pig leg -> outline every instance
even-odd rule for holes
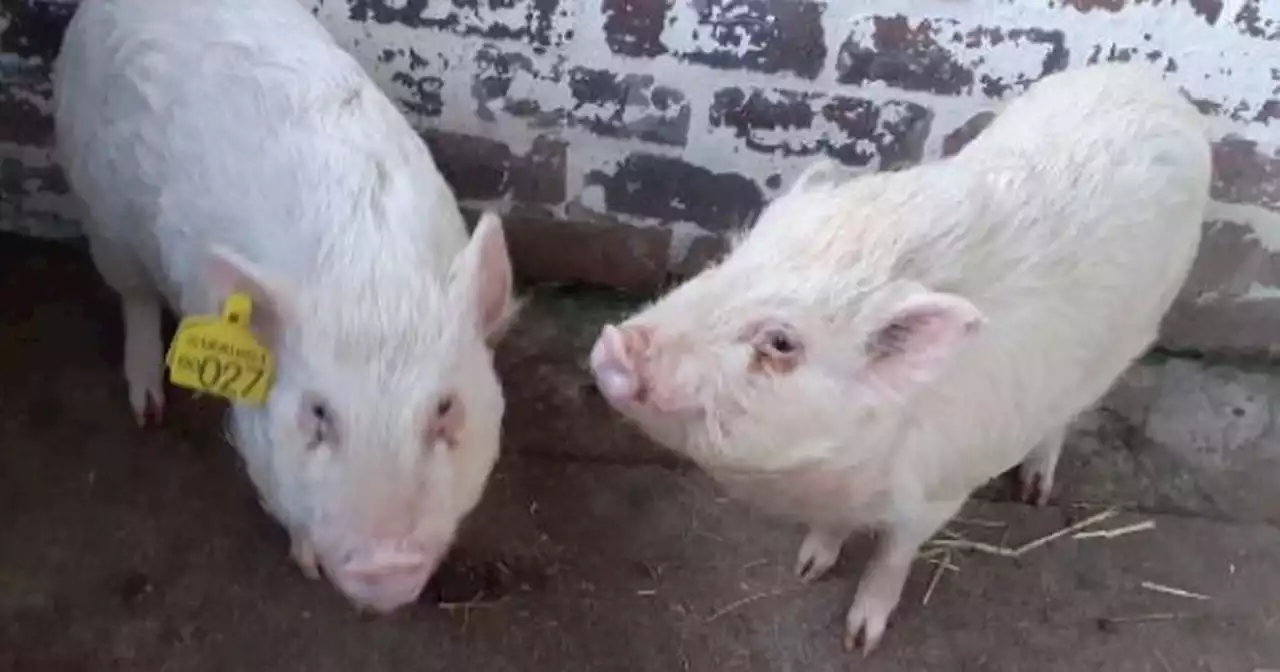
[[[1043,506],[1047,504],[1053,488],[1055,472],[1065,437],[1065,427],[1055,429],[1038,443],[1019,466],[1019,497],[1023,502],[1037,506]]]
[[[306,578],[317,581],[320,577],[320,573],[317,556],[314,546],[301,535],[291,534],[291,548],[290,553],[292,558]]]
[[[889,618],[899,602],[902,590],[920,546],[959,510],[964,499],[954,501],[925,503],[909,515],[893,521],[883,529],[875,551],[860,580],[853,605],[847,615],[844,645],[848,652],[860,647],[865,655],[876,648],[884,634]]]
[[[848,530],[822,525],[810,525],[806,536],[799,550],[795,573],[806,583],[815,581],[825,574],[838,560],[844,542],[848,535]]]
[[[129,400],[138,426],[146,426],[149,421],[158,423],[162,418],[164,406],[163,371],[164,365],[164,352],[161,336],[162,299],[148,276],[145,268],[134,255],[117,244],[99,237],[90,237],[91,255],[102,277],[120,295],[124,337],[123,368],[128,387]]]
[[[164,407],[163,377],[164,353],[161,338],[161,299],[154,291],[137,292],[122,296],[125,338],[124,368],[129,390],[129,399],[136,419],[141,427],[150,422],[158,423],[162,419]]]

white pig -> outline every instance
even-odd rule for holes
[[[267,509],[291,533],[293,557],[311,579],[323,572],[357,606],[386,613],[415,599],[450,546],[459,523],[477,504],[498,452],[504,401],[487,342],[513,311],[511,271],[500,220],[487,213],[469,240],[455,198],[419,136],[358,64],[296,0],[82,0],[54,68],[57,151],[73,188],[87,206],[86,231],[98,271],[121,296],[125,336],[124,371],[132,407],[141,422],[163,409],[163,347],[160,320],[164,301],[181,314],[216,314],[229,292],[244,291],[254,300],[253,329],[277,359],[276,376],[265,406],[234,405],[228,430]]]
[[[1196,255],[1210,182],[1210,150],[1205,121],[1179,91],[1142,65],[1100,65],[1048,76],[1015,100],[959,155],[910,169],[847,179],[832,162],[815,163],[763,212],[754,228],[725,259],[617,326],[604,326],[589,360],[599,388],[612,405],[663,445],[686,454],[736,493],[761,501],[775,511],[808,524],[795,571],[807,581],[831,568],[850,532],[868,528],[882,533],[847,616],[845,646],[869,652],[880,642],[919,547],[956,513],[973,489],[1019,462],[1024,497],[1040,505],[1048,499],[1066,424],[1100,397],[1153,340]]]

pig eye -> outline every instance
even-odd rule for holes
[[[794,352],[796,348],[795,344],[787,334],[781,333],[774,333],[769,336],[768,348],[779,354],[784,355]]]
[[[774,358],[790,358],[799,354],[801,346],[798,338],[789,327],[781,326],[770,326],[759,331],[752,340],[755,347],[760,354]]]
[[[464,407],[462,402],[455,393],[449,393],[440,397],[435,404],[431,420],[427,423],[426,432],[427,445],[433,446],[439,441],[443,441],[451,447],[456,447],[459,442],[464,420]]]
[[[798,363],[803,353],[803,344],[792,326],[788,324],[776,321],[769,321],[752,326],[749,332],[749,340],[755,351],[754,370],[766,369],[782,373],[789,371]]]
[[[316,398],[309,398],[303,402],[299,418],[301,427],[304,431],[309,434],[308,447],[313,449],[322,444],[332,444],[335,437],[333,413],[326,403]]]

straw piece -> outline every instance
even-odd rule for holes
[[[943,539],[929,542],[930,545],[936,548],[944,548],[958,550],[974,551],[1003,557],[1016,558],[1018,554],[1017,550],[985,543],[961,539]]]
[[[1187,618],[1188,614],[1165,612],[1159,613],[1141,614],[1129,616],[1105,617],[1101,619],[1113,624],[1130,623],[1176,620]]]
[[[960,517],[958,516],[951,519],[951,522],[953,522],[965,525],[970,525],[979,527],[998,528],[1003,528],[1008,527],[1008,523],[1001,521]]]
[[[1088,539],[1101,538],[1110,540],[1118,537],[1143,531],[1155,529],[1156,525],[1154,520],[1148,520],[1143,522],[1118,528],[1103,530],[1097,530],[1080,532],[1073,535],[1073,539],[1079,540]]]
[[[1017,558],[1050,542],[1101,522],[1115,516],[1121,511],[1117,508],[1112,508],[1094,515],[1040,538],[1031,541],[1017,548],[1012,548],[973,541],[962,538],[936,539],[930,541],[927,545],[934,548],[974,551],[1007,558]],[[959,537],[943,529],[943,535]]]
[[[1140,585],[1145,589],[1166,594],[1190,599],[1205,600],[1211,599],[1209,596],[1180,589],[1148,581],[1143,581]]]
[[[718,610],[705,620],[706,623],[710,623],[739,608],[763,598],[776,596],[781,594],[786,591],[780,591],[766,592],[757,594],[746,597],[733,602]]]
[[[922,599],[922,606],[926,606],[945,572],[949,570],[953,570],[958,571],[958,568],[951,564],[951,555],[948,550],[942,560],[935,562],[937,566],[924,595]]]
[[[1049,535],[1027,543],[1017,549],[1015,553],[1019,556],[1044,545],[1061,537],[1091,526],[1113,517],[1119,513],[1119,509],[1112,508],[1089,517]]]

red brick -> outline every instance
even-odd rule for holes
[[[924,143],[929,134],[933,117],[932,110],[908,101],[873,101],[857,97],[786,90],[730,87],[716,91],[710,112],[711,126],[731,129],[747,148],[757,152],[787,156],[809,156],[821,153],[852,166],[878,165],[883,170],[917,163],[921,159]],[[776,131],[805,131],[813,128],[816,123],[828,130],[813,138],[811,133],[795,133],[791,138],[777,136]]]
[[[974,115],[963,124],[944,137],[942,150],[943,156],[951,156],[959,152],[965,146],[980,134],[991,122],[995,118],[996,114],[990,111],[984,111]]]
[[[1225,202],[1263,206],[1275,210],[1280,210],[1280,155],[1260,149],[1257,142],[1237,136],[1228,136],[1214,144],[1213,153],[1214,169],[1213,198]]]
[[[815,79],[825,63],[826,49],[821,19],[827,2],[811,0],[673,0],[693,7],[697,17],[691,25],[682,22],[672,12],[673,2],[660,0],[603,0],[601,10],[605,17],[604,25],[607,43],[614,53],[636,57],[649,57],[669,53],[677,59],[723,69],[745,69],[769,74],[787,72],[809,79]],[[688,51],[677,50],[664,42],[664,31],[669,30],[687,33],[698,33],[710,37],[715,46],[700,46]]]
[[[1061,6],[1070,7],[1085,13],[1095,10],[1099,10],[1114,13],[1122,11],[1126,6],[1146,4],[1155,5],[1161,4],[1160,0],[1061,0]],[[1211,25],[1216,23],[1222,13],[1223,7],[1223,0],[1190,0],[1189,5],[1193,11]],[[1173,7],[1177,3],[1165,3],[1169,7]]]
[[[679,282],[692,277],[723,258],[729,252],[729,245],[727,237],[722,234],[706,234],[698,237],[691,243],[682,258],[671,263],[668,274],[668,282]]]
[[[1256,286],[1280,288],[1280,256],[1264,248],[1251,227],[1231,222],[1214,221],[1206,223],[1205,235],[1195,264],[1183,290],[1163,323],[1160,344],[1173,349],[1229,352],[1233,354],[1275,356],[1277,343],[1275,334],[1280,333],[1280,300],[1245,296]]]
[[[509,195],[524,203],[559,203],[565,199],[565,157],[568,143],[550,136],[536,138],[527,154],[517,155],[506,144],[489,138],[439,131],[427,131],[424,135],[439,169],[461,199],[494,199]]]
[[[753,180],[735,172],[716,172],[678,158],[641,152],[632,152],[610,172],[598,170],[587,173],[586,184],[603,188],[607,211],[654,219],[666,222],[686,221],[695,223],[710,231],[724,231],[744,225],[764,203],[763,193]]]
[[[1245,0],[1242,4],[1234,19],[1234,24],[1239,31],[1249,36],[1269,40],[1280,40],[1280,16],[1272,9],[1264,14],[1263,0]]]
[[[571,37],[571,29],[564,17],[569,15],[570,2],[559,0],[520,0],[526,8],[521,20],[503,21],[496,18],[501,15],[488,10],[501,9],[510,2],[488,2],[478,3],[474,0],[365,0],[343,0],[350,5],[349,15],[351,20],[358,22],[370,21],[381,24],[400,24],[414,29],[426,28],[486,39],[514,40],[530,44],[538,51],[561,46]],[[452,5],[449,10],[442,13],[435,10],[437,5]]]
[[[876,81],[907,90],[949,95],[968,94],[977,91],[991,97],[1000,97],[1009,91],[1023,89],[1038,78],[1064,69],[1070,59],[1064,34],[1057,30],[970,24],[947,18],[909,18],[902,14],[889,16],[864,16],[854,20],[858,24],[870,24],[872,38],[865,43],[858,35],[865,31],[856,26],[842,45],[837,63],[837,77],[840,84],[861,85]],[[1043,54],[1038,71],[1017,74],[1010,80],[994,74],[989,61],[981,56],[962,60],[956,49],[962,45],[966,50],[992,47],[1006,42]]]

